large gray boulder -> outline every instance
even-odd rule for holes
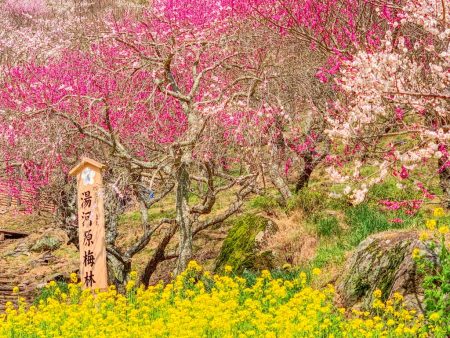
[[[412,257],[413,248],[419,248],[424,256],[436,265],[438,261],[437,253],[433,252],[423,243],[418,239],[419,235],[417,231],[389,231],[376,234],[369,237],[360,244],[353,253],[347,263],[344,272],[336,283],[337,300],[342,306],[368,309],[373,303],[373,292],[377,289],[381,289],[383,301],[389,298],[396,292],[403,294],[406,307],[420,309],[423,298],[423,292],[422,287],[423,277],[418,273],[416,265]]]

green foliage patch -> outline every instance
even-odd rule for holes
[[[394,229],[404,228],[410,223],[408,222],[398,223],[392,222],[388,219],[387,214],[376,208],[372,207],[367,204],[361,204],[347,210],[346,214],[348,223],[350,227],[348,234],[348,242],[352,248],[370,235],[379,232]]]
[[[399,180],[392,178],[380,183],[376,184],[369,189],[368,195],[368,199],[376,201],[388,199],[391,200],[401,201],[404,200],[421,199],[422,197],[420,191],[410,184],[403,184],[404,188],[400,189],[397,185]]]
[[[348,225],[348,229],[344,230],[340,229],[336,219],[329,217],[319,218],[316,222],[316,232],[327,240],[322,240],[317,250],[315,258],[311,263],[313,266],[322,267],[328,264],[339,264],[344,261],[346,251],[351,250],[369,236],[376,233],[393,229],[398,229],[412,227],[422,223],[423,219],[421,214],[411,215],[406,215],[400,211],[392,212],[386,212],[381,210],[377,207],[367,203],[364,203],[345,210],[346,221]],[[400,223],[392,222],[392,218],[400,217],[404,221]]]
[[[294,196],[287,202],[287,206],[286,208],[288,212],[297,209],[303,211],[308,217],[326,208],[329,203],[329,198],[326,193],[321,191],[306,188],[301,190],[298,194]]]
[[[331,215],[320,215],[315,221],[316,229],[316,233],[321,237],[325,237],[336,236],[340,234],[341,232],[341,228],[340,228],[338,219],[335,216]]]
[[[33,302],[34,305],[38,305],[41,301],[46,302],[48,298],[53,297],[56,289],[60,290],[58,292],[64,293],[68,294],[68,283],[64,281],[54,281],[42,288],[38,294],[35,298]]]
[[[270,211],[279,207],[279,206],[276,200],[273,196],[263,195],[258,195],[249,202],[249,206],[252,208],[257,209],[263,211]]]
[[[312,261],[311,266],[317,267],[321,268],[331,263],[338,264],[344,262],[346,250],[350,249],[346,244],[339,241],[338,243],[331,243],[333,244],[328,243],[320,245],[317,250],[316,255]]]
[[[427,316],[430,320],[431,324],[437,328],[443,336],[450,337],[450,252],[446,242],[445,234],[449,233],[449,228],[447,221],[448,218],[442,215],[433,220],[436,223],[427,224],[428,228],[433,230],[433,237],[429,241],[428,234],[422,239],[424,243],[431,251],[436,253],[438,257],[436,261],[428,259],[427,254],[417,248],[413,252],[413,257],[416,261],[418,267],[418,271],[424,275],[423,287],[424,291],[424,303]]]

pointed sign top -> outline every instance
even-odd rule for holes
[[[82,170],[86,165],[90,165],[99,169],[103,169],[107,166],[94,160],[86,157],[82,157],[80,163],[78,164],[73,168],[69,171],[69,176],[76,176],[80,170]]]

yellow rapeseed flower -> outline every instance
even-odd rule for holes
[[[420,241],[425,241],[429,239],[429,236],[427,232],[421,232],[419,237]]]
[[[129,292],[135,287],[135,281],[131,280],[126,284],[126,291]]]
[[[439,207],[438,208],[434,208],[433,213],[433,217],[442,217],[446,214],[445,213],[443,209],[444,208]]]
[[[76,273],[71,273],[70,275],[70,279],[72,283],[77,283],[78,279],[78,277]]]
[[[262,270],[261,275],[261,277],[265,279],[269,279],[271,278],[271,274],[270,271],[266,270]]]
[[[436,227],[437,223],[435,219],[430,219],[426,221],[426,227],[430,230],[434,230]]]
[[[380,289],[376,289],[373,293],[373,297],[376,298],[381,298],[382,294],[382,291]]]
[[[8,301],[5,313],[0,315],[0,337],[84,337],[93,336],[101,338],[118,337],[128,338],[153,336],[170,337],[202,337],[206,336],[223,337],[378,337],[428,337],[428,329],[438,337],[440,313],[431,314],[429,320],[434,323],[434,329],[425,328],[426,322],[424,318],[404,309],[401,295],[394,295],[395,300],[381,301],[381,290],[374,291],[374,311],[348,311],[344,308],[335,308],[333,286],[317,288],[310,285],[304,272],[292,281],[271,277],[267,269],[250,286],[245,279],[228,274],[212,275],[192,263],[185,272],[166,285],[160,283],[145,289],[141,287],[134,292],[120,294],[111,286],[108,291],[96,293],[88,289],[83,290],[80,284],[70,283],[68,294],[56,288],[48,288],[49,297],[28,308],[20,299],[18,307]],[[130,280],[126,287],[128,291],[135,290],[135,280]],[[192,271],[199,273],[193,278]]]
[[[193,260],[188,263],[187,270],[192,270],[197,272],[201,272],[202,268],[202,266],[197,263],[197,262]]]
[[[315,268],[312,270],[312,274],[316,276],[320,275],[321,274],[321,270],[319,268]]]
[[[445,225],[440,227],[439,228],[438,230],[440,234],[444,235],[448,233],[449,231],[449,226]]]
[[[379,299],[375,299],[373,302],[372,307],[375,309],[383,309],[385,308],[385,304]]]
[[[417,259],[420,258],[421,253],[419,248],[414,248],[412,252],[412,257],[413,259]]]
[[[430,314],[429,319],[432,321],[437,321],[439,320],[441,316],[440,315],[438,312],[434,312]]]
[[[290,270],[292,267],[292,265],[288,263],[286,263],[281,267],[285,270]]]
[[[403,297],[400,293],[396,292],[393,295],[393,297],[396,302],[400,302],[403,301]]]

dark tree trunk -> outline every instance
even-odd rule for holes
[[[444,195],[444,202],[446,206],[446,207],[450,209],[450,167],[448,164],[449,160],[450,160],[448,156],[443,156],[439,159],[438,163],[440,171],[440,185],[443,191]]]
[[[311,155],[309,154],[304,157],[304,167],[296,183],[295,192],[297,193],[304,187],[308,185],[310,177],[313,171],[317,164],[313,159]]]
[[[166,232],[163,238],[159,244],[150,260],[148,261],[142,274],[140,278],[141,283],[146,287],[148,287],[150,283],[150,279],[159,264],[166,259],[165,250],[170,241],[175,234],[177,229],[177,225],[172,225]]]

